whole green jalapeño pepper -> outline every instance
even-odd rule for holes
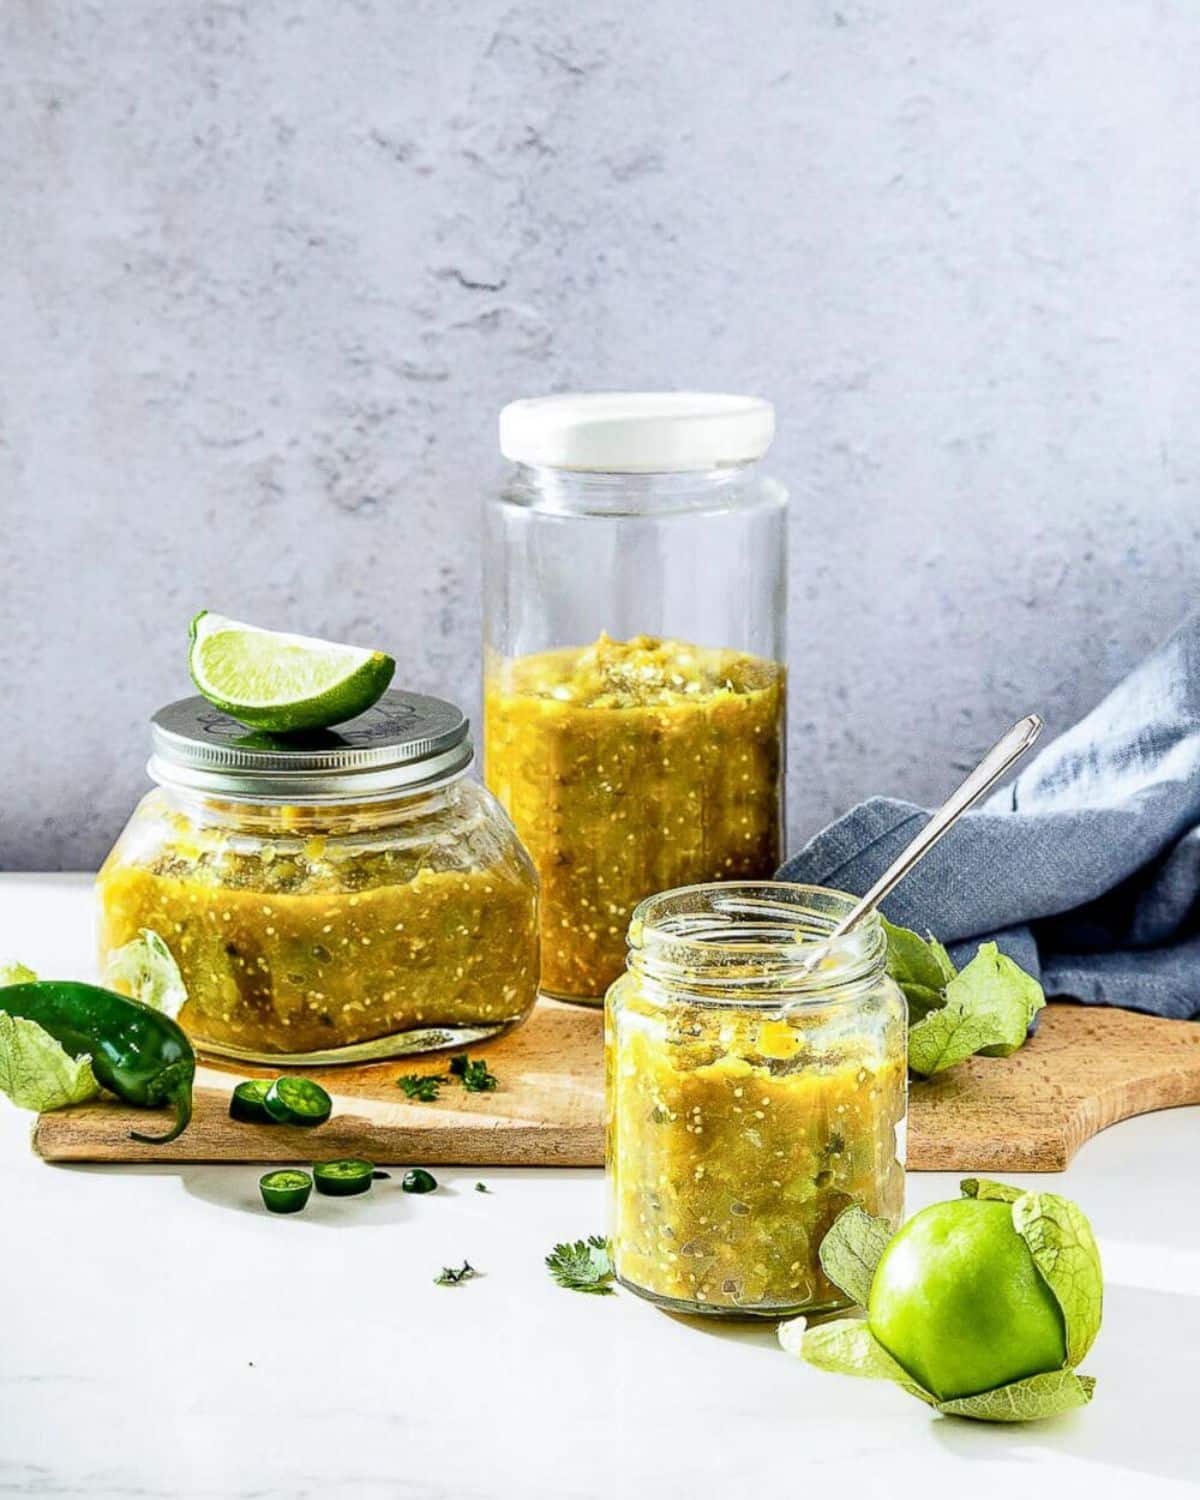
[[[35,1022],[75,1058],[88,1053],[97,1082],[127,1103],[141,1107],[173,1106],[176,1116],[173,1126],[165,1135],[153,1136],[131,1131],[131,1139],[150,1144],[167,1143],[180,1135],[191,1119],[195,1055],[187,1036],[174,1020],[148,1005],[94,985],[67,981],[44,981],[5,986],[0,990],[0,1011]]]

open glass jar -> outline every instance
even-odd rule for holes
[[[513,403],[501,414],[501,447],[517,466],[510,483],[488,508],[485,553],[484,777],[508,810],[540,874],[542,897],[542,988],[557,997],[598,1003],[623,967],[626,929],[635,905],[653,892],[702,880],[770,877],[780,862],[785,758],[784,667],[786,577],[785,490],[756,469],[773,435],[773,411],[768,402],[741,397],[684,394],[560,396]]]
[[[640,904],[630,925],[628,971],[609,989],[606,1034],[607,1162],[611,1237],[617,1278],[630,1289],[675,1312],[771,1317],[844,1306],[845,1295],[824,1276],[818,1257],[820,1241],[839,1213],[853,1203],[898,1226],[903,1213],[906,1094],[906,1006],[901,992],[885,972],[886,940],[877,916],[818,950],[855,898],[825,889],[771,882],[703,885],[658,895]]]
[[[453,704],[393,690],[368,712],[332,731],[284,739],[250,731],[197,697],[170,705],[153,718],[150,775],[159,785],[142,800],[97,877],[101,971],[111,953],[149,927],[167,941],[189,992],[180,1020],[200,1049],[217,1055],[266,1062],[338,1062],[415,1052],[482,1039],[523,1019],[535,1001],[538,981],[537,875],[505,814],[488,792],[466,775],[473,759],[467,721]]]

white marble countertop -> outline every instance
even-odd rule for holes
[[[585,1297],[556,1288],[541,1264],[552,1243],[603,1229],[603,1186],[599,1171],[438,1169],[441,1191],[421,1199],[402,1194],[394,1178],[360,1200],[313,1199],[305,1216],[269,1217],[257,1198],[258,1167],[123,1168],[48,1167],[28,1151],[28,1118],[0,1101],[1,1248],[6,1303],[0,1340],[0,1496],[191,1497],[445,1497],[456,1500],[795,1495],[982,1497],[1161,1496],[1193,1494],[1200,1483],[1200,1109],[1176,1110],[1119,1124],[1085,1147],[1064,1176],[1027,1178],[1079,1198],[1100,1236],[1107,1274],[1106,1324],[1085,1368],[1100,1378],[1095,1403],[1083,1413],[1023,1429],[940,1419],[890,1386],[822,1374],[784,1355],[770,1326],[717,1327],[674,1319],[631,1296]],[[91,922],[88,878],[0,875],[0,959],[20,958],[48,976],[91,977]],[[956,1194],[955,1177],[919,1173],[910,1178],[910,1208]],[[435,1272],[466,1257],[485,1274],[459,1288],[434,1286]]]

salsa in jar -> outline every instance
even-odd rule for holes
[[[906,1110],[906,1016],[903,996],[884,970],[886,942],[877,917],[828,947],[809,970],[814,948],[853,904],[853,898],[818,888],[764,883],[700,886],[656,896],[640,906],[631,925],[629,969],[609,990],[607,1026],[607,1168],[614,1267],[622,1284],[666,1308],[683,1312],[770,1317],[842,1307],[846,1297],[824,1274],[817,1256],[821,1240],[838,1215],[852,1203],[899,1226],[904,1202],[903,1129]]]
[[[248,732],[198,698],[170,706],[155,719],[151,772],[161,785],[145,797],[97,877],[101,962],[147,927],[165,939],[189,992],[179,1020],[200,1048],[219,1055],[267,1061],[335,1061],[416,1051],[479,1039],[522,1020],[535,1001],[538,981],[537,884],[532,865],[501,808],[485,789],[465,775],[472,759],[465,718],[451,704],[393,691],[359,719],[324,734],[285,740]]]
[[[642,635],[623,642],[603,635],[590,645],[489,662],[485,683],[485,772],[488,785],[507,809],[538,870],[542,895],[542,987],[555,997],[598,1001],[624,966],[625,934],[635,906],[654,892],[698,881],[769,877],[780,862],[784,744],[784,668],[750,654]]]

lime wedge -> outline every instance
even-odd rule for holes
[[[307,637],[260,629],[204,610],[192,620],[189,668],[198,690],[216,706],[248,726],[276,733],[320,729],[352,719],[372,706],[388,687],[395,669],[395,660],[383,653]]]

